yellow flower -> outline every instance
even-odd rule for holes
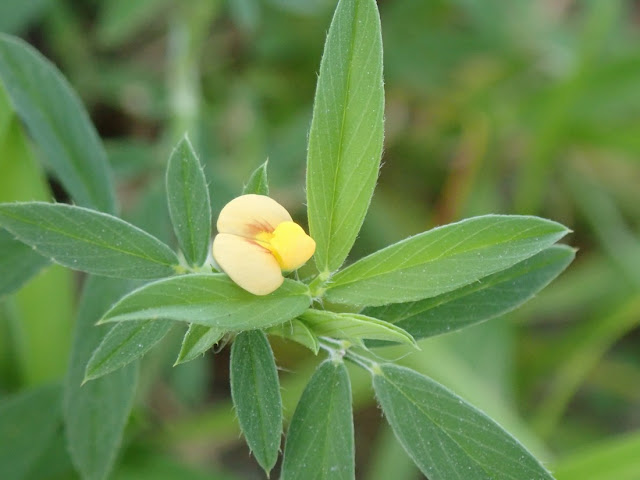
[[[230,278],[242,288],[256,295],[267,295],[281,286],[284,280],[282,272],[294,270],[306,263],[315,251],[315,241],[305,233],[303,229],[293,221],[286,209],[268,196],[250,194],[237,197],[226,205],[220,213],[217,223],[218,234],[214,240],[212,250],[215,261]]]

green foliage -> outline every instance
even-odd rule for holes
[[[95,323],[113,301],[130,288],[128,282],[122,280],[103,277],[90,277],[85,285],[77,316],[74,342],[71,354],[70,366],[65,381],[63,410],[68,449],[73,463],[84,480],[104,480],[112,469],[122,441],[123,432],[131,411],[138,380],[138,363],[132,363],[116,371],[83,385],[86,366],[108,331],[104,326],[96,328]]]
[[[550,246],[568,233],[567,228],[554,222],[533,217],[503,216],[484,216],[470,219],[428,231],[388,247],[358,261],[336,274],[329,285],[326,296],[329,301],[354,305],[372,306],[423,299],[444,293],[479,280],[483,277],[507,268],[541,251]]]
[[[196,359],[205,353],[223,338],[225,331],[216,327],[209,327],[193,323],[189,325],[188,332],[184,335],[181,348],[178,357],[175,365]]]
[[[234,341],[231,352],[230,377],[231,393],[241,429],[254,456],[268,475],[278,459],[282,430],[282,406],[279,383],[274,356],[265,334],[257,330],[241,332]]]
[[[19,289],[29,279],[49,263],[47,259],[34,252],[33,249],[15,239],[11,234],[4,230],[0,230],[0,271],[6,272],[0,279],[0,298]]]
[[[174,273],[178,262],[177,257],[167,246],[147,233],[116,217],[89,209],[61,204],[49,204],[39,202],[0,204],[0,226],[8,230],[19,239],[43,255],[64,266],[94,274],[122,278],[154,278],[168,276]]]
[[[50,385],[0,400],[0,478],[7,480],[18,480],[26,477],[38,458],[45,452],[61,423],[61,408],[60,404],[61,390],[59,385]]]
[[[157,319],[162,318],[180,321],[187,321],[201,325],[237,331],[267,327],[290,319],[298,315],[309,307],[308,287],[296,281],[288,280],[277,290],[270,295],[259,297],[244,291],[223,274],[194,274],[165,279],[150,283],[128,294],[111,307],[104,315],[101,322],[108,322]]]
[[[310,233],[317,243],[315,258],[318,271],[330,273],[340,267],[351,249],[366,214],[377,179],[382,149],[384,98],[382,75],[382,46],[379,15],[374,0],[341,0],[338,4],[327,38],[319,76],[309,139],[307,167],[307,199]]]
[[[376,395],[388,420],[400,442],[424,475],[434,480],[456,478],[477,479],[494,478],[498,479],[519,478],[552,479],[551,475],[512,437],[487,417],[454,394],[426,377],[403,367],[387,364],[379,366],[379,372],[375,372],[373,381]]]
[[[16,111],[28,128],[35,141],[46,154],[47,160],[61,182],[74,198],[78,204],[111,213],[115,212],[115,196],[105,151],[95,130],[83,106],[64,78],[59,73],[45,58],[23,41],[4,35],[0,35],[0,77]]]
[[[359,344],[364,340],[384,340],[404,344],[415,345],[415,341],[412,336],[402,329],[390,323],[369,316],[349,313],[338,313],[327,311],[309,309],[299,317],[302,322],[309,327],[315,335],[348,340],[355,344]]]
[[[204,264],[209,249],[211,224],[211,209],[207,184],[202,167],[187,137],[184,137],[178,144],[169,159],[166,176],[167,197],[170,215],[176,236],[182,252],[185,256],[188,264],[196,267]]]
[[[282,480],[303,478],[336,479],[355,479],[354,464],[354,437],[351,404],[351,389],[347,370],[342,362],[327,360],[321,364],[307,385],[297,406],[287,433],[282,469]]]
[[[317,354],[319,350],[319,344],[317,336],[310,329],[307,325],[298,319],[292,319],[294,320],[270,327],[267,331],[268,334],[277,336],[294,341],[310,349],[315,354]]]

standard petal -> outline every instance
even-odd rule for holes
[[[230,234],[218,234],[215,238],[213,244],[213,256],[216,262],[231,279],[242,288],[256,295],[265,295],[271,293],[281,286],[284,280],[279,264],[271,252],[250,239]]]
[[[273,232],[278,225],[283,222],[292,220],[287,210],[270,197],[260,195],[250,194],[238,197],[229,202],[221,211],[217,223],[217,229],[219,233],[239,235],[248,238],[254,238],[259,232]]]

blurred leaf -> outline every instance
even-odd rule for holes
[[[351,388],[347,371],[343,363],[327,360],[321,364],[309,382],[298,403],[287,432],[281,476],[281,480],[290,480],[306,478],[339,479],[355,479],[354,462],[354,441]]]
[[[299,317],[316,335],[349,340],[356,344],[360,344],[364,340],[382,340],[411,345],[415,345],[414,338],[405,331],[391,323],[363,315],[348,313],[336,313],[329,311],[309,309]]]
[[[261,328],[284,322],[300,314],[309,307],[310,300],[307,286],[286,278],[284,284],[274,292],[265,296],[256,296],[240,288],[224,274],[192,274],[162,280],[145,285],[119,300],[104,316],[102,321],[117,321],[146,320],[162,318],[193,323],[233,331]]]
[[[78,312],[74,342],[69,369],[65,383],[64,402],[64,415],[68,447],[73,463],[84,480],[104,480],[111,470],[122,440],[122,435],[132,407],[138,380],[138,364],[134,363],[82,386],[86,366],[96,348],[98,347],[107,331],[106,327],[96,327],[95,323],[111,303],[130,288],[130,283],[122,280],[103,277],[89,277],[86,282]]]
[[[22,32],[35,20],[40,16],[49,8],[50,0],[32,0],[24,2],[10,1],[0,2],[0,32],[18,34]]]
[[[236,337],[231,348],[230,371],[231,394],[240,426],[247,443],[256,459],[268,476],[278,459],[282,433],[282,405],[278,375],[274,356],[266,336],[261,330],[244,331]]]
[[[64,432],[62,428],[58,428],[46,449],[32,465],[27,476],[23,480],[73,480],[78,478],[71,461],[66,445]],[[59,421],[61,425],[62,422],[61,411]]]
[[[49,264],[49,260],[45,258],[33,251],[33,249],[17,240],[10,234],[4,230],[0,230],[0,272],[2,272],[2,276],[0,276],[0,298],[19,289],[32,277],[37,273],[45,266]]]
[[[109,47],[116,47],[125,43],[141,30],[146,30],[154,18],[159,16],[164,13],[169,3],[169,0],[111,0],[108,2],[100,3],[99,21],[97,27],[97,33],[98,41],[103,45]]]
[[[143,458],[126,459],[125,463],[118,468],[110,478],[113,480],[218,480],[239,480],[239,477],[230,474],[207,471],[200,471],[171,459],[164,453],[156,453],[140,456]]]
[[[172,250],[154,237],[116,217],[88,209],[62,204],[52,204],[37,202],[25,203],[0,204],[0,225],[7,229],[23,242],[32,246],[42,255],[49,257],[54,261],[70,268],[100,275],[128,278],[154,278],[168,276],[175,273],[174,267],[179,263]]]
[[[507,269],[483,278],[462,288],[434,297],[415,302],[365,308],[363,314],[383,319],[397,325],[407,331],[417,339],[450,332],[500,316],[516,308],[533,297],[563,271],[575,257],[575,251],[569,247],[558,245],[549,248]]]
[[[204,354],[223,338],[226,331],[215,327],[209,327],[192,323],[184,337],[178,357],[174,365],[176,365],[193,360]]]
[[[290,340],[292,340],[308,348],[316,354],[319,352],[319,346],[317,337],[304,323],[297,319],[293,319],[288,322],[283,323],[269,328],[266,332],[270,335],[275,335]]]
[[[4,84],[13,105],[58,178],[78,204],[110,213],[114,213],[116,209],[110,170],[105,151],[84,107],[66,81],[52,64],[22,40],[5,35],[0,35],[0,79]]]
[[[170,156],[166,174],[166,185],[170,217],[181,249],[188,263],[195,267],[203,265],[206,259],[210,243],[211,227],[211,208],[207,184],[201,164],[186,135],[178,144]]]
[[[327,273],[338,269],[347,257],[365,217],[378,176],[383,137],[384,93],[382,77],[382,45],[379,16],[375,0],[340,0],[330,27],[321,63],[308,146],[307,197],[310,234],[317,244],[315,259],[318,270]]]
[[[553,479],[540,463],[518,442],[489,418],[454,394],[432,380],[406,368],[389,364],[381,365],[373,381],[375,391],[386,417],[400,442],[422,472],[432,480],[458,478],[468,479],[505,478],[520,478]]]
[[[59,385],[50,385],[27,391],[3,399],[0,403],[0,477],[4,480],[20,480],[26,477],[38,458],[45,452],[61,423],[61,389]]]
[[[535,217],[487,215],[440,227],[409,238],[363,258],[335,275],[328,287],[325,297],[329,302],[373,306],[417,300],[435,296],[475,282],[484,277],[512,266],[547,248],[567,234],[568,229],[558,223]]]
[[[635,480],[640,478],[640,457],[638,453],[640,449],[640,433],[636,431],[626,435],[600,440],[595,444],[560,459],[555,465],[554,474],[557,480]]]
[[[95,379],[120,368],[143,356],[148,351],[165,337],[173,325],[173,322],[164,320],[147,320],[135,322],[124,322],[115,325],[104,338],[92,355],[86,367],[84,382]]]
[[[597,312],[568,332],[554,350],[560,354],[551,374],[549,392],[537,403],[534,424],[539,433],[544,436],[551,434],[568,406],[569,402],[589,373],[612,345],[626,334],[638,326],[640,317],[640,294],[635,293],[609,308],[607,312]]]
[[[268,165],[268,160],[267,160],[253,172],[243,190],[243,194],[250,194],[269,195],[269,188],[267,171]]]

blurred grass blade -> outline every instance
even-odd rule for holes
[[[304,323],[297,319],[292,319],[292,320],[272,327],[267,330],[267,334],[277,336],[294,341],[308,348],[316,354],[318,353],[319,349],[318,339],[314,333]]]
[[[300,314],[309,307],[310,301],[306,285],[287,279],[279,289],[267,296],[256,296],[240,288],[224,274],[192,274],[162,280],[145,285],[119,300],[104,316],[103,321],[151,320],[161,318],[198,324],[233,331],[262,328],[284,322]]]
[[[619,480],[637,480],[640,476],[640,432],[636,431],[630,434],[601,440],[596,444],[578,451],[561,459],[555,464],[554,475],[557,480],[608,480],[612,479]]]
[[[327,273],[338,269],[348,255],[365,217],[378,176],[383,138],[384,95],[382,73],[382,45],[379,16],[375,0],[339,0],[329,31],[321,63],[309,140],[307,164],[307,198],[310,234],[317,244],[315,259],[318,271]]]
[[[44,267],[49,264],[49,260],[33,251],[33,249],[17,240],[5,230],[0,230],[0,273],[0,298],[19,289],[32,277]]]
[[[183,338],[181,349],[175,364],[176,365],[193,360],[203,355],[224,337],[225,330],[214,327],[209,327],[192,323]]]
[[[186,135],[178,144],[172,153],[168,163],[166,175],[166,184],[168,203],[170,216],[179,245],[188,263],[196,267],[203,265],[207,257],[210,242],[211,226],[211,210],[208,187],[202,166]]]
[[[380,372],[375,375],[373,381],[375,392],[387,419],[400,442],[425,476],[432,480],[448,480],[454,478],[463,478],[467,480],[483,480],[487,478],[517,478],[554,479],[540,463],[515,439],[482,413],[434,381],[409,369],[389,364],[380,365]]]
[[[533,420],[534,426],[540,435],[547,437],[553,432],[566,409],[571,399],[589,373],[616,341],[638,326],[640,322],[640,294],[636,293],[612,306],[607,313],[598,312],[568,332],[554,350],[561,353],[550,379],[549,392],[537,403],[537,410]]]
[[[62,391],[59,385],[50,385],[26,391],[19,394],[2,398],[0,402],[0,477],[4,480],[17,480],[25,478],[37,460],[49,446],[61,424],[61,395]]]
[[[316,371],[302,394],[295,411],[287,434],[282,469],[281,480],[294,480],[308,478],[317,478],[337,480],[346,480],[355,479],[354,462],[354,440],[351,389],[348,373],[342,362],[336,363],[327,359]]]
[[[382,306],[365,308],[363,314],[388,321],[404,329],[416,339],[447,333],[497,317],[515,309],[533,297],[563,271],[575,257],[575,251],[569,247],[558,245],[549,248],[507,269],[483,278],[476,282],[456,290],[434,297],[410,303],[393,304]]]
[[[121,443],[124,429],[132,407],[138,380],[138,363],[134,362],[118,370],[86,384],[82,385],[86,366],[92,355],[101,342],[108,329],[104,327],[96,327],[95,323],[111,303],[130,288],[130,282],[104,277],[89,277],[85,285],[83,295],[78,312],[74,343],[65,384],[64,403],[64,415],[68,448],[74,465],[83,478],[87,480],[104,480],[111,470]]]
[[[348,313],[336,313],[328,311],[309,309],[299,317],[317,336],[325,336],[340,339],[346,339],[351,341],[355,344],[361,344],[363,340],[380,340],[411,345],[416,345],[413,337],[401,328],[385,321],[363,315]]]
[[[253,172],[243,190],[243,194],[250,194],[269,195],[269,190],[267,170],[268,166],[268,160],[267,160]]]
[[[170,248],[149,234],[118,218],[92,210],[63,204],[52,204],[37,202],[0,204],[0,225],[8,230],[21,241],[33,247],[41,254],[64,266],[94,274],[124,278],[154,278],[172,275],[178,263],[178,259]]]
[[[124,322],[115,325],[104,338],[92,355],[86,367],[84,382],[95,379],[120,368],[141,357],[165,337],[173,325],[173,322],[164,320],[149,320],[136,322]]]
[[[234,340],[231,351],[230,374],[231,394],[240,426],[247,443],[256,459],[268,476],[277,461],[282,433],[282,404],[278,376],[274,356],[266,336],[262,331],[254,330],[240,333]]]
[[[54,66],[33,48],[20,39],[0,34],[0,78],[8,93],[14,108],[26,126],[59,180],[77,204],[110,213],[115,213],[116,207],[110,168],[105,151],[84,107],[72,89]]]
[[[487,215],[440,227],[409,238],[363,258],[335,275],[328,287],[325,297],[330,302],[364,306],[374,306],[418,300],[436,296],[475,282],[486,276],[508,268],[549,247],[568,233],[568,229],[558,223],[536,217]]]

